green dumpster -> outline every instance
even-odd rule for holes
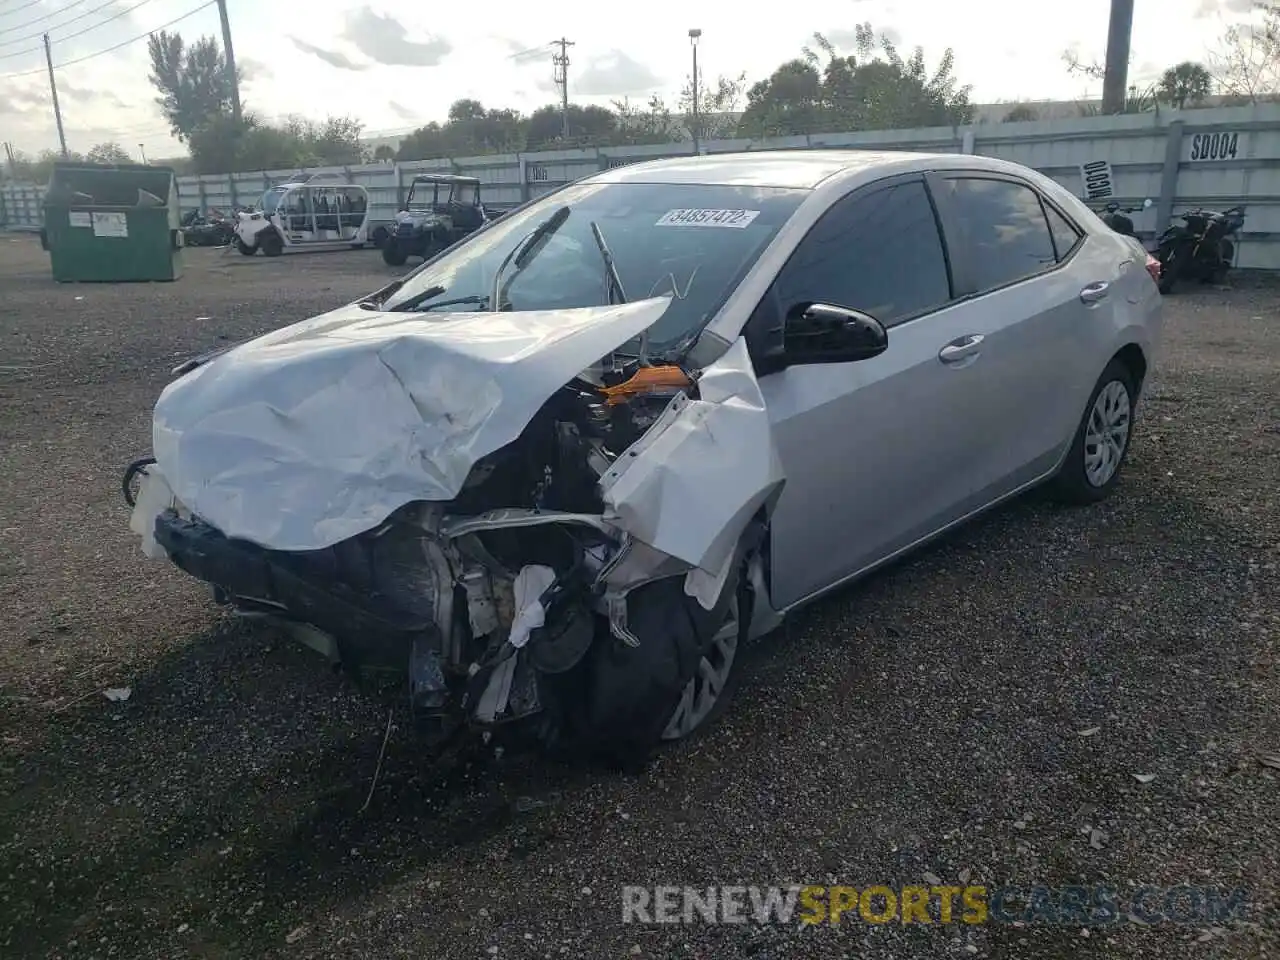
[[[44,199],[44,227],[40,239],[50,255],[54,280],[62,282],[173,281],[181,275],[182,234],[176,180],[173,168],[130,164],[112,165],[57,163],[54,168]]]

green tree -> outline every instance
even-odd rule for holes
[[[653,94],[643,109],[634,105],[627,99],[613,102],[613,113],[616,118],[616,128],[612,136],[614,145],[635,145],[669,143],[683,140],[686,132],[682,129],[661,97]]]
[[[1038,113],[1034,108],[1027,104],[1017,104],[1004,115],[1002,122],[1008,123],[1034,121],[1038,119]]]
[[[49,180],[55,163],[64,159],[59,151],[45,149],[34,160],[19,151],[15,152],[11,168],[12,178],[17,181],[41,184],[46,184]],[[82,163],[86,158],[78,153],[70,152],[65,160]]]
[[[1160,100],[1180,109],[1203,101],[1210,95],[1213,85],[1213,79],[1207,68],[1198,62],[1186,61],[1170,67],[1163,72],[1157,86],[1157,92]]]
[[[891,38],[876,33],[870,22],[855,26],[855,55],[841,57],[826,37],[819,33],[814,35],[814,43],[828,59],[823,69],[822,97],[827,129],[856,130],[960,125],[971,121],[973,111],[968,99],[972,87],[959,85],[954,72],[954,52],[948,48],[931,74],[921,47],[916,47],[908,58],[904,59]],[[817,65],[820,59],[814,51],[806,49],[805,57],[812,64]]]
[[[568,141],[564,137],[564,115],[560,106],[552,104],[537,109],[529,117],[525,125],[525,149],[549,148],[553,149],[558,145],[581,145],[602,146],[613,142],[620,118],[608,109],[593,105],[583,106],[570,104],[567,111],[568,125]]]
[[[1263,19],[1259,21],[1231,26],[1208,56],[1208,69],[1219,89],[1237,103],[1270,102],[1280,98],[1280,3],[1269,2],[1255,4]]]
[[[746,107],[738,128],[739,135],[753,137],[785,136],[812,131],[818,128],[823,112],[823,81],[818,69],[806,59],[798,58],[784,63],[774,70],[770,77],[754,84],[748,89]]]
[[[697,133],[701,140],[727,139],[736,136],[739,119],[737,112],[746,91],[746,73],[741,73],[735,77],[719,76],[709,83],[701,76],[697,96],[697,107],[695,124],[694,95],[692,76],[685,79],[678,101],[680,120],[690,134]]]
[[[919,46],[905,60],[889,37],[877,34],[868,22],[855,27],[855,54],[842,56],[823,34],[813,35],[818,52],[805,47],[803,56],[783,64],[766,80],[754,84],[747,93],[747,109],[738,128],[743,136],[791,135],[834,130],[869,130],[964,124],[971,120],[970,86],[960,86],[954,74],[954,53],[948,48],[931,74]]]
[[[396,150],[390,144],[381,144],[373,151],[372,158],[374,162],[382,163],[394,161],[396,156]]]
[[[480,102],[473,99],[464,99],[453,102],[445,123],[433,121],[415,130],[401,140],[396,156],[400,160],[441,158],[450,156],[501,152],[513,152],[524,147],[526,122],[517,111],[509,109],[486,109]]]
[[[203,36],[188,47],[180,33],[169,33],[163,30],[149,36],[148,51],[151,63],[150,82],[160,95],[156,100],[169,124],[172,133],[181,142],[186,143],[204,125],[213,119],[231,113],[233,81],[224,56],[215,38]]]
[[[100,164],[125,164],[132,163],[133,159],[127,151],[116,142],[108,142],[95,145],[89,150],[85,157],[88,162]]]

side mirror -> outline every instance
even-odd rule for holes
[[[1153,206],[1153,202],[1150,198],[1146,198],[1143,202],[1142,206],[1144,210],[1149,208]]]
[[[1119,203],[1116,201],[1110,201],[1105,206],[1105,211],[1109,213],[1115,213],[1119,211]]]
[[[884,352],[888,345],[888,335],[883,325],[869,314],[838,306],[818,303],[802,302],[788,310],[785,318],[781,361],[785,365],[801,365],[825,363],[846,363],[872,358]]]

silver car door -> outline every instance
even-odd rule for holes
[[[889,327],[889,347],[881,356],[855,363],[790,367],[759,378],[786,481],[771,521],[771,572],[774,604],[783,608],[839,582],[932,531],[952,513],[957,491],[953,478],[955,457],[966,452],[971,428],[964,410],[982,373],[971,361],[945,367],[939,359],[939,347],[965,334],[967,321],[952,308],[947,260],[933,208],[921,176],[910,176],[878,182],[836,201],[799,245],[747,325],[748,344],[764,349],[782,333],[781,318],[795,302],[823,302],[867,312]]]
[[[963,516],[1051,472],[1072,437],[1094,379],[1100,372],[1087,333],[1095,314],[1112,310],[1112,296],[1119,296],[1119,261],[1088,241],[1087,235],[1022,179],[969,172],[932,173],[929,179],[950,251],[957,294],[967,298],[952,309],[964,330],[961,341],[941,347],[944,353],[977,340],[982,383],[968,398],[969,445],[952,464],[961,497],[956,502],[956,517]]]

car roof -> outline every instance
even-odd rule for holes
[[[794,150],[750,151],[669,158],[632,164],[607,170],[588,178],[592,182],[734,185],[802,189],[813,189],[828,179],[867,179],[940,167],[1026,174],[1026,168],[1000,159],[969,154],[921,153],[843,149],[798,149]]]

